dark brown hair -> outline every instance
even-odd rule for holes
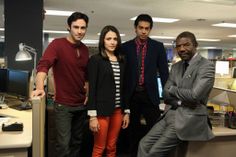
[[[105,51],[104,39],[105,39],[106,34],[110,31],[114,32],[117,36],[117,44],[116,48],[114,52],[114,54],[120,62],[121,61],[123,60],[123,55],[122,57],[120,50],[121,52],[121,38],[119,32],[117,28],[111,25],[106,25],[108,26],[105,26],[102,30],[100,34],[99,41],[99,53],[103,58],[108,59],[108,57]]]

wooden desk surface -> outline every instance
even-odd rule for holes
[[[213,130],[212,130],[215,136],[236,136],[236,129],[225,128],[221,127],[213,127]]]
[[[30,147],[32,143],[32,110],[28,110],[20,111],[14,109],[8,108],[6,109],[0,109],[0,115],[2,115],[10,117],[9,123],[10,122],[22,122],[23,124],[23,131],[7,132],[2,132],[2,130],[0,127],[0,149],[15,148],[23,148]]]

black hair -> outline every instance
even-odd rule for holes
[[[181,38],[189,38],[193,44],[194,47],[197,47],[198,45],[198,43],[194,34],[188,31],[185,31],[181,33],[177,36],[176,41],[180,39]]]
[[[108,25],[104,27],[101,31],[99,39],[99,53],[103,58],[108,59],[108,57],[105,51],[104,39],[105,39],[106,34],[110,31],[114,32],[117,36],[117,44],[116,48],[114,52],[114,54],[120,62],[121,61],[123,60],[123,57],[120,52],[121,50],[121,38],[119,32],[117,28],[111,25]]]
[[[72,13],[69,17],[68,16],[67,23],[70,28],[72,23],[73,22],[79,19],[83,19],[86,23],[86,28],[88,25],[89,19],[87,15],[80,12],[76,12]]]
[[[134,26],[137,27],[139,22],[141,21],[145,21],[150,23],[150,27],[152,30],[153,25],[153,21],[151,16],[147,14],[140,14],[136,19],[134,23]]]

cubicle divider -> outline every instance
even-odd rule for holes
[[[32,98],[32,119],[33,132],[32,152],[32,156],[35,157],[44,157],[45,155],[45,134],[45,97],[43,98],[36,97]]]
[[[211,157],[215,156],[220,157],[228,157],[235,156],[236,152],[235,146],[236,144],[236,130],[225,127],[213,127],[213,132],[215,136],[215,138],[209,141],[193,141],[189,142],[188,147],[188,149],[185,157]],[[226,92],[230,105],[234,106],[235,109],[236,107],[236,91],[231,90],[217,87],[214,87],[211,92],[209,97],[209,101],[210,100],[216,96],[224,92]]]

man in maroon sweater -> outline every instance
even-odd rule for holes
[[[88,48],[81,42],[86,32],[88,24],[88,19],[87,15],[78,12],[74,12],[67,20],[69,35],[64,38],[60,38],[56,39],[50,43],[42,57],[39,62],[37,67],[36,86],[36,90],[32,92],[32,96],[41,96],[41,97],[45,95],[44,86],[44,81],[47,75],[48,71],[52,66],[53,71],[55,86],[55,102],[54,104],[55,118],[56,150],[56,157],[78,157],[80,151],[83,133],[84,133],[86,118],[86,109],[85,105],[87,100],[86,96],[87,82],[87,65],[89,57]]]

